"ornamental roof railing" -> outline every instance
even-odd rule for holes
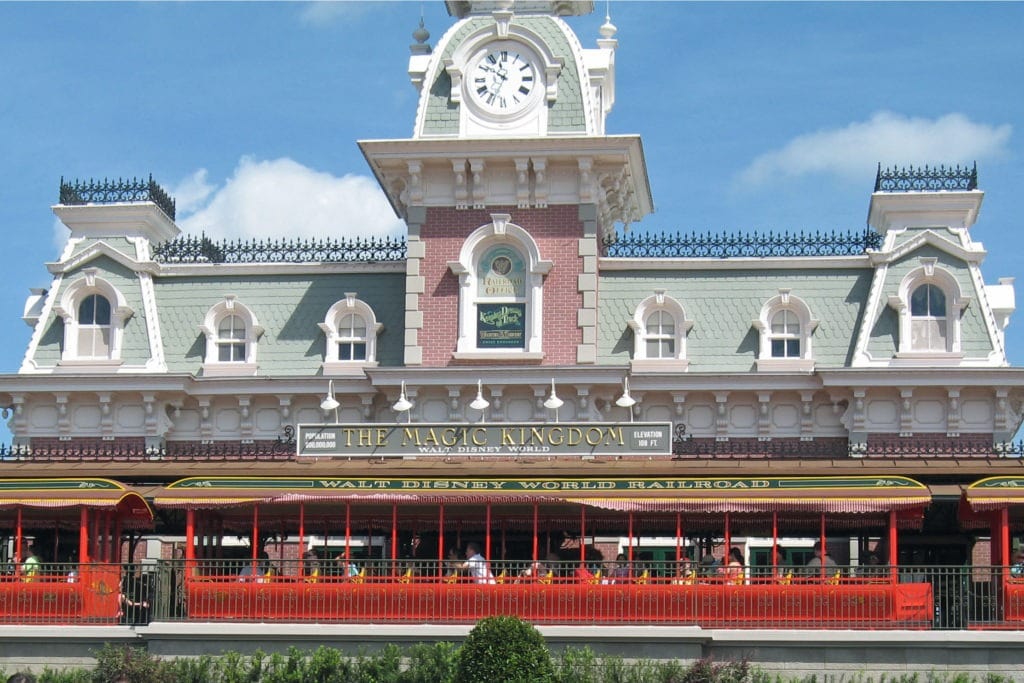
[[[400,237],[337,239],[226,240],[214,241],[203,235],[199,237],[186,236],[158,245],[154,248],[153,256],[156,261],[167,263],[363,263],[400,262],[406,258],[406,240]]]
[[[676,425],[670,457],[674,460],[840,460],[849,459],[950,460],[1011,460],[1024,464],[1024,442],[993,443],[982,435],[955,437],[869,439],[868,443],[852,443],[843,437],[828,437],[811,440],[739,438],[722,441],[712,438],[691,438],[686,434],[685,425]],[[287,425],[279,438],[250,442],[233,440],[208,442],[168,442],[148,448],[141,443],[113,443],[93,441],[86,443],[66,442],[35,445],[0,445],[0,468],[9,463],[28,462],[42,463],[180,461],[184,462],[293,461],[297,458],[293,427]]]
[[[881,246],[881,235],[873,230],[858,232],[823,232],[711,233],[633,233],[609,236],[602,242],[602,256],[615,258],[729,258],[752,257],[810,257],[859,255]]]
[[[905,167],[901,168],[896,167],[883,169],[879,163],[874,192],[912,192],[965,191],[975,190],[978,186],[976,161],[972,167],[963,166],[948,167],[930,167],[926,165],[922,168]]]
[[[95,180],[66,182],[61,176],[59,195],[59,204],[66,205],[104,204],[153,201],[173,222],[176,214],[175,200],[168,195],[153,179],[151,174],[147,180],[135,178],[131,179],[104,180],[100,181]]]

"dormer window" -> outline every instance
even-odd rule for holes
[[[323,368],[326,375],[343,375],[348,374],[363,375],[363,368],[377,366],[377,338],[384,326],[376,320],[375,313],[369,305],[358,299],[355,292],[347,292],[344,299],[335,303],[327,312],[324,321],[318,325],[324,333],[326,340]]]
[[[223,300],[210,308],[200,328],[206,338],[206,351],[203,374],[207,376],[237,376],[254,375],[257,371],[256,358],[259,338],[263,333],[263,328],[259,324],[254,313],[245,305],[237,301],[235,295],[227,295]]]
[[[365,361],[367,357],[366,323],[362,317],[355,314],[348,314],[341,319],[338,330],[339,338],[337,346],[339,361]]]
[[[889,296],[889,305],[897,312],[899,319],[897,356],[910,359],[927,358],[933,361],[938,356],[962,357],[960,319],[962,312],[970,304],[970,297],[963,296],[957,279],[947,270],[938,266],[937,258],[920,258],[921,266],[907,274],[900,283],[898,294]]]
[[[801,358],[801,328],[799,318],[795,312],[789,309],[782,309],[774,314],[771,321],[770,338],[771,358]]]
[[[108,299],[98,294],[92,294],[83,299],[78,308],[78,355],[82,358],[110,358],[112,333],[111,326],[111,307]]]
[[[765,302],[757,319],[753,321],[753,326],[759,331],[759,351],[756,364],[758,370],[779,371],[811,371],[814,367],[814,360],[812,354],[812,335],[818,324],[818,320],[814,319],[809,307],[803,299],[792,294],[790,289],[778,289],[779,294]]]
[[[947,351],[947,303],[945,293],[936,284],[925,284],[916,288],[911,295],[910,307],[911,325],[911,346],[914,351]]]
[[[631,365],[634,372],[645,372],[685,371],[688,367],[686,356],[686,337],[694,322],[687,320],[682,305],[675,299],[659,289],[655,290],[655,294],[640,303],[629,323],[634,335],[634,351]]]
[[[246,340],[248,335],[246,326],[241,317],[234,315],[226,315],[219,322],[216,342],[218,362],[225,363],[244,363],[246,359]]]
[[[97,268],[83,269],[83,277],[76,280],[66,288],[54,310],[64,321],[64,343],[60,365],[107,365],[120,364],[125,322],[134,314],[122,293],[109,282],[98,276]]]

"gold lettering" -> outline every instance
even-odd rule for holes
[[[487,441],[487,434],[485,429],[479,427],[473,428],[472,441],[473,445],[478,447],[486,445]]]
[[[551,427],[548,432],[548,444],[556,446],[561,445],[564,441],[564,430],[559,427]]]

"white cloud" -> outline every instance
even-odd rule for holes
[[[884,166],[910,166],[963,164],[1003,155],[1013,127],[1008,124],[996,126],[972,122],[964,114],[952,113],[935,119],[913,118],[881,110],[866,121],[852,123],[843,128],[818,131],[796,137],[780,148],[758,156],[738,175],[739,184],[746,186],[765,186],[777,180],[813,174],[826,174],[863,181],[865,177],[872,177],[879,161]]]
[[[190,176],[177,184],[170,192],[175,201],[176,210],[183,214],[193,213],[205,202],[216,187],[208,182],[208,169],[199,169]]]
[[[364,176],[350,175],[339,177],[313,170],[287,158],[265,161],[242,157],[232,177],[221,187],[215,188],[207,184],[205,170],[197,171],[178,186],[199,188],[186,203],[197,197],[203,188],[208,188],[200,203],[190,208],[191,214],[183,218],[179,217],[177,223],[185,232],[197,235],[202,232],[213,239],[318,237],[343,238],[395,235],[404,233],[404,224],[394,213],[375,180]]]
[[[329,26],[341,19],[356,18],[365,14],[369,11],[367,3],[357,2],[346,0],[317,0],[305,4],[300,14],[300,19],[304,24],[318,26]]]

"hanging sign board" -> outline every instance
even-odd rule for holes
[[[501,456],[508,457],[535,455],[671,455],[672,425],[667,423],[461,424],[360,424],[299,424],[297,434],[297,455],[303,456],[381,457],[386,456]]]

